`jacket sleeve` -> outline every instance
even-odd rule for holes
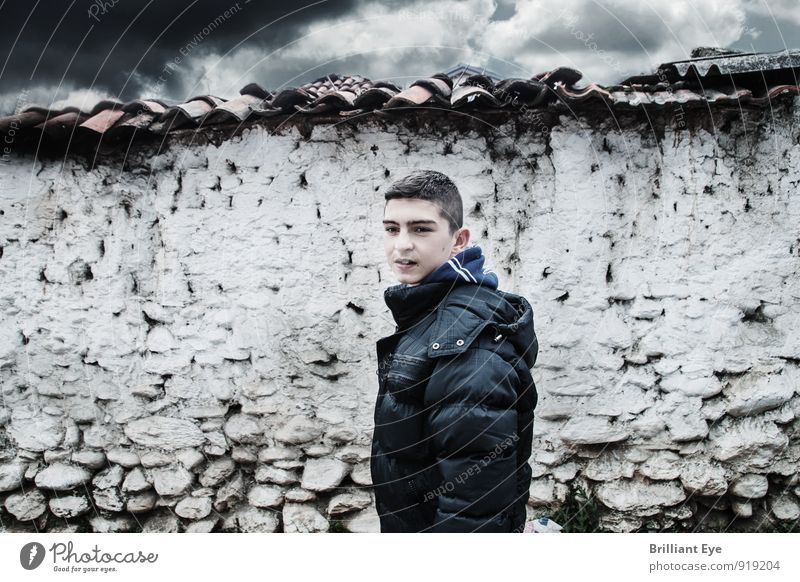
[[[505,531],[509,521],[499,513],[510,512],[518,498],[516,472],[518,436],[516,406],[517,390],[520,380],[513,366],[493,351],[485,349],[468,349],[461,353],[437,358],[425,392],[426,432],[438,471],[433,471],[440,481],[427,495],[435,505],[435,521],[430,531],[441,532]]]

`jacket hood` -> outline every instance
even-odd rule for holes
[[[482,285],[496,289],[499,281],[496,273],[484,267],[485,257],[480,246],[473,244],[463,250],[426,276],[419,284],[442,281],[456,281]]]
[[[451,328],[442,336],[446,338],[465,337],[473,337],[483,326],[484,322],[491,325],[511,342],[529,367],[534,366],[538,353],[538,343],[534,329],[533,310],[526,298],[520,295],[499,290],[490,290],[480,286],[472,286],[464,285],[454,289],[448,296],[442,312],[450,311],[453,315],[447,322],[441,322],[442,329]],[[445,345],[443,353],[449,353]]]
[[[526,298],[520,295],[500,291],[505,300],[514,308],[516,315],[511,317],[512,321],[509,325],[509,329],[517,331],[510,336],[510,340],[522,355],[525,362],[529,368],[534,366],[538,353],[538,341],[535,332],[533,318],[533,310]]]

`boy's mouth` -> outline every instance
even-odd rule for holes
[[[416,266],[416,262],[408,260],[398,260],[394,262],[398,269],[403,270],[408,270]]]

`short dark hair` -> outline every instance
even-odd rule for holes
[[[448,222],[450,236],[463,226],[463,208],[461,196],[456,186],[450,178],[443,173],[431,170],[418,170],[392,183],[386,191],[384,196],[386,201],[398,198],[417,198],[435,203],[440,208],[440,216]]]

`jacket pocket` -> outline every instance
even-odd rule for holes
[[[432,368],[431,363],[424,359],[396,354],[386,375],[386,382],[387,390],[391,392],[397,401],[421,404],[424,391]]]

